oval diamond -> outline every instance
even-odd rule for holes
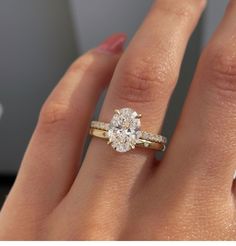
[[[109,141],[111,144],[112,148],[119,152],[126,152],[134,148],[139,139],[140,135],[140,128],[141,124],[138,113],[133,110],[134,109],[128,108],[122,108],[124,109],[116,110],[114,115],[109,125],[108,133]]]

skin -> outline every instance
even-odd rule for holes
[[[101,139],[93,138],[88,148],[85,158],[81,161],[83,147],[92,115],[101,92],[108,86],[108,91],[99,117],[100,121],[110,121],[115,108],[130,107],[143,115],[142,128],[151,132],[160,132],[163,121],[170,98],[177,81],[182,60],[189,38],[197,23],[206,4],[204,0],[160,0],[154,2],[151,10],[125,52],[122,51],[124,34],[117,34],[110,38],[116,41],[112,47],[107,45],[107,41],[98,47],[89,51],[72,64],[45,103],[42,108],[36,128],[22,162],[17,179],[0,213],[0,239],[5,240],[236,240],[235,191],[233,176],[236,166],[236,36],[236,0],[231,0],[223,18],[219,26],[201,55],[180,119],[163,159],[156,162],[153,150],[136,149],[124,154],[117,153]]]

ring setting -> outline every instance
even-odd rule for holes
[[[141,130],[141,119],[142,115],[138,113],[134,110],[130,108],[124,108],[120,109],[116,109],[110,123],[106,123],[97,121],[92,121],[90,129],[90,135],[101,138],[106,139],[108,144],[115,150],[122,153],[127,152],[138,147],[143,147],[158,150],[163,152],[166,148],[167,139],[160,135],[147,132]]]

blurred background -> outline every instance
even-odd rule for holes
[[[41,105],[71,62],[79,55],[99,43],[107,36],[115,32],[126,32],[130,40],[136,31],[151,5],[152,0],[42,0],[0,0],[0,7],[0,207],[13,183],[26,147],[35,126]],[[170,138],[177,122],[200,52],[223,15],[227,0],[209,0],[206,11],[190,41],[183,64],[180,78],[169,108],[162,133]],[[103,102],[101,98],[99,105]]]

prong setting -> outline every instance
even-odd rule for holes
[[[116,109],[115,108],[114,112],[119,115],[120,115],[120,110]]]
[[[130,144],[131,149],[135,149],[135,145],[134,144]]]

